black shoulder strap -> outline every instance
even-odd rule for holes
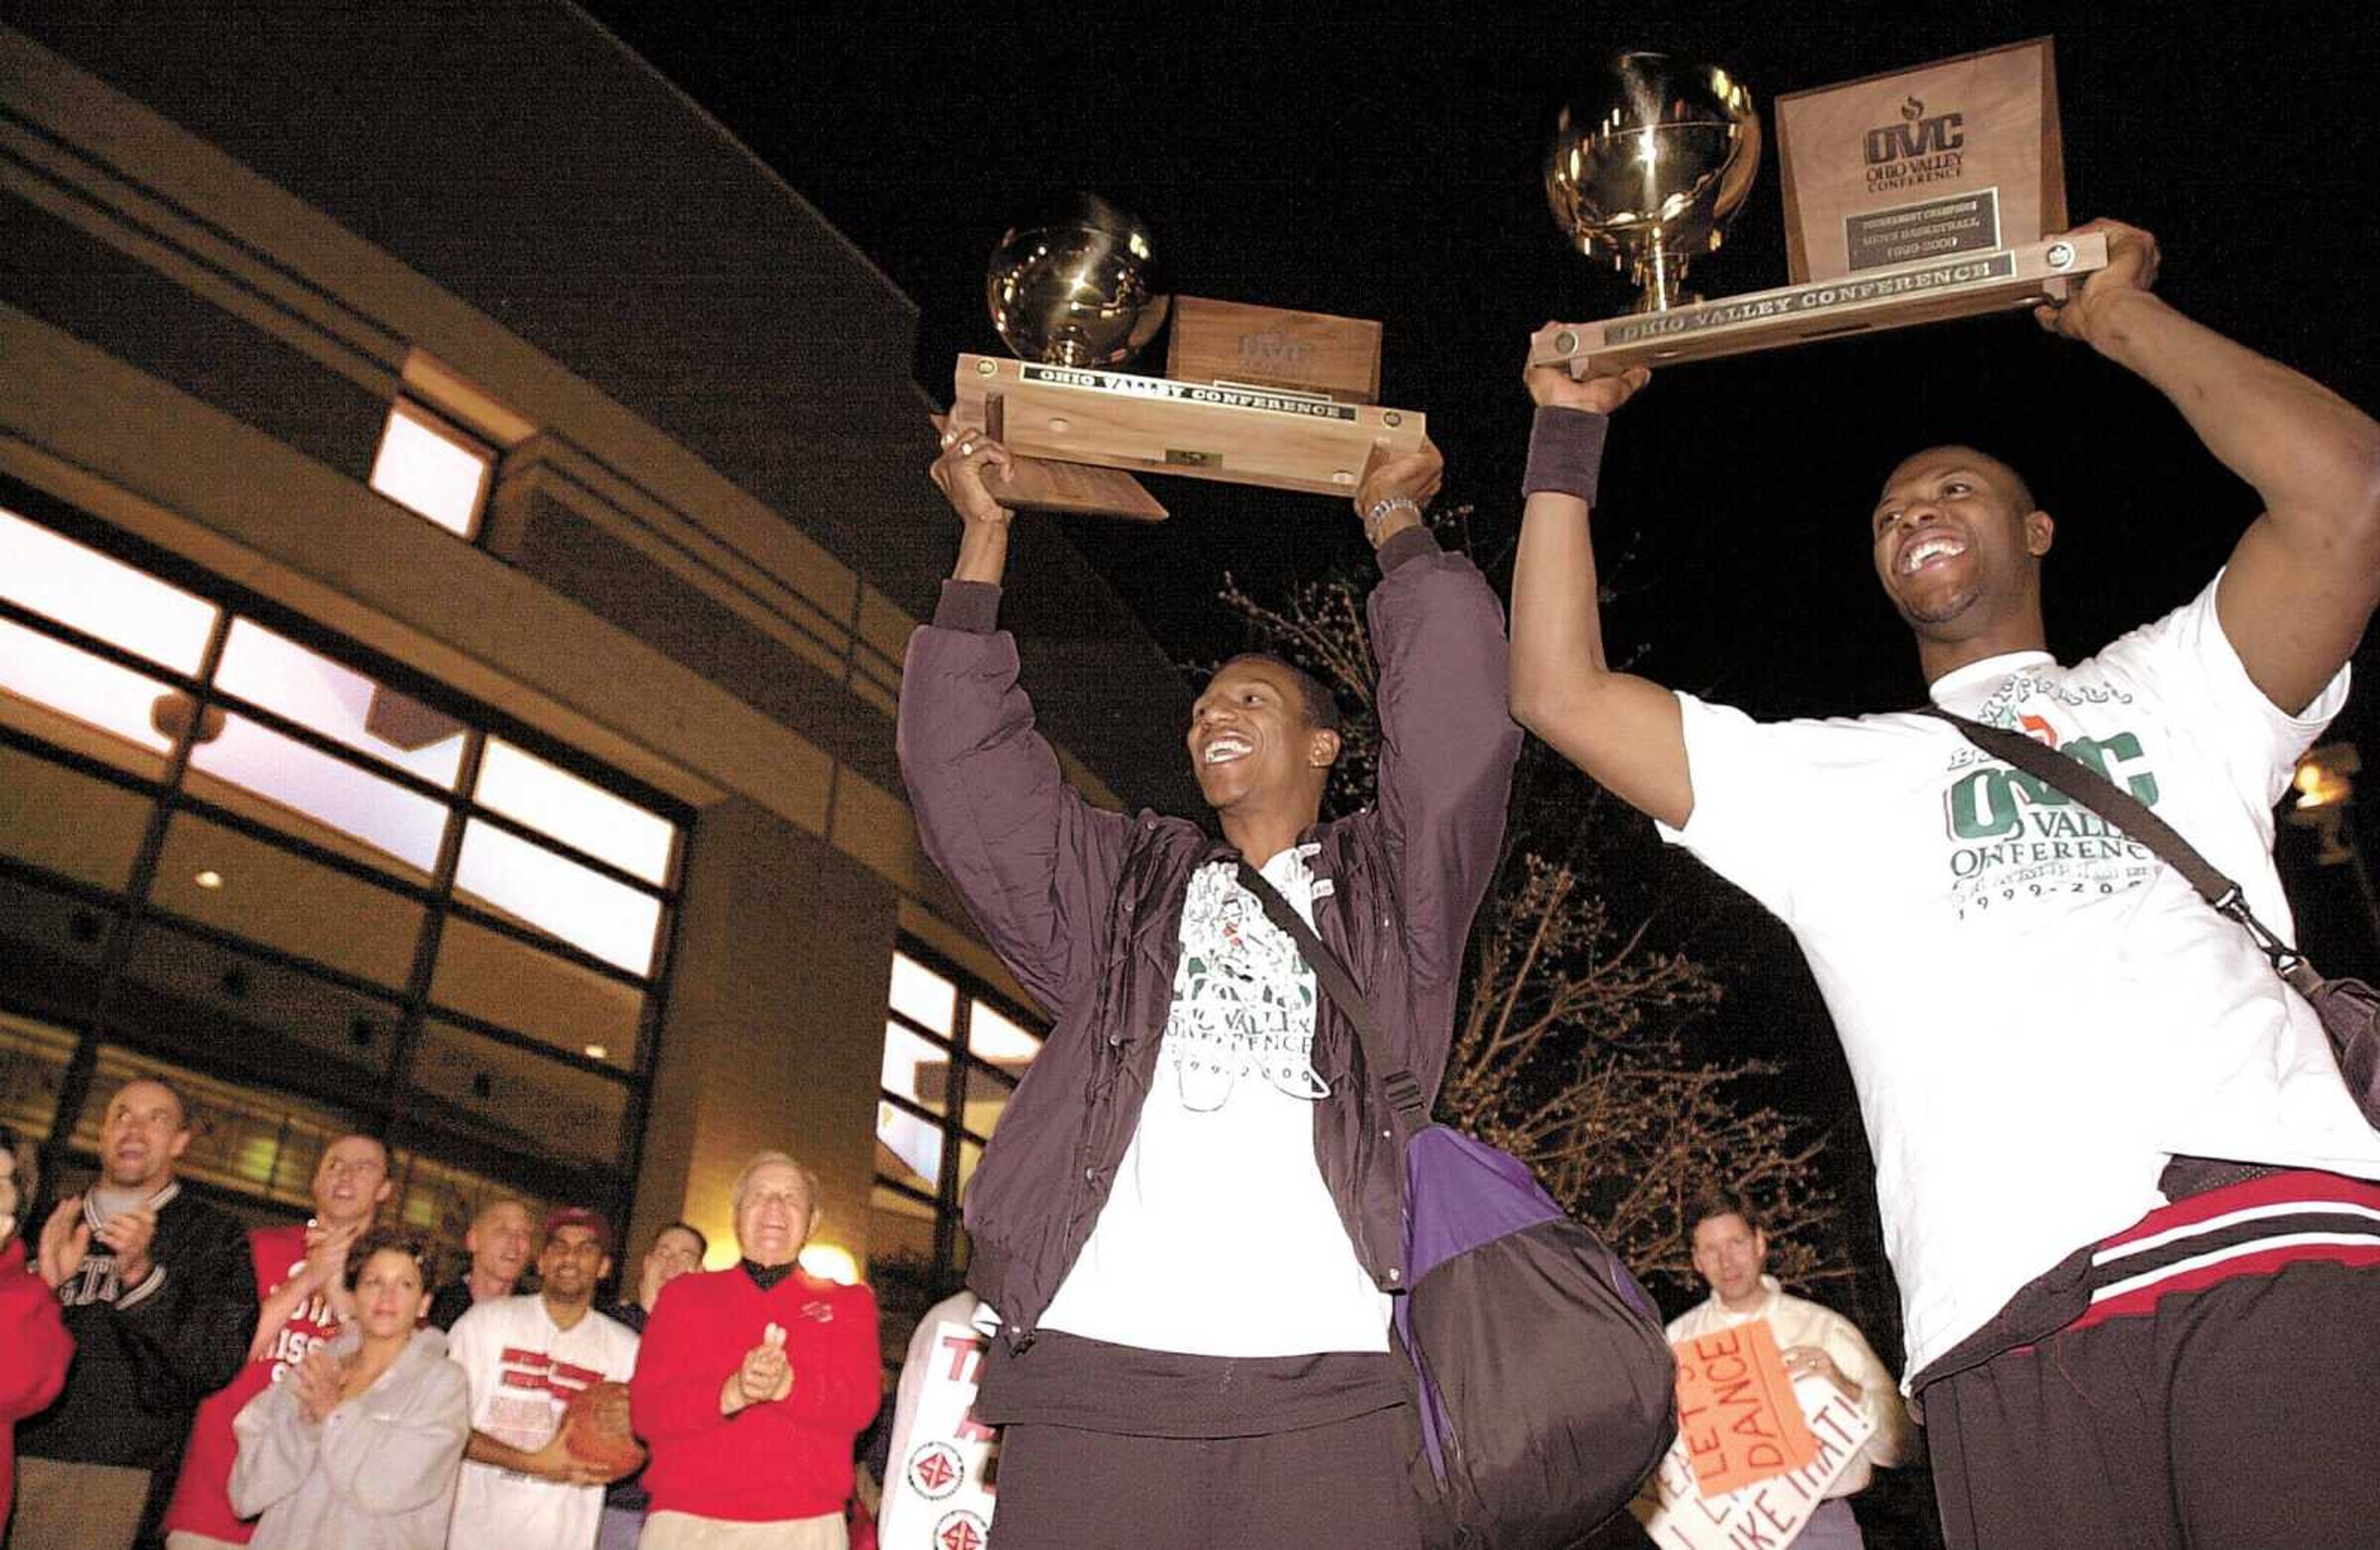
[[[1387,1038],[1349,972],[1277,889],[1244,857],[1237,863],[1238,880],[1257,901],[1269,919],[1293,940],[1325,992],[1355,1028],[1367,1069],[1374,1074],[1406,1140],[1429,1123],[1421,1085],[1408,1068],[1391,1065]]]
[[[2147,806],[2091,769],[2015,732],[1982,723],[1933,705],[1922,711],[1951,724],[1976,746],[2085,805],[2143,844],[2180,873],[2210,905],[2242,925],[2285,977],[2303,960],[2252,915],[2239,887]]]

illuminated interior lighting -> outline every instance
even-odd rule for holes
[[[393,405],[370,480],[372,489],[440,526],[467,538],[473,533],[493,469],[493,456],[416,407],[400,400]]]
[[[196,873],[193,879],[198,887],[207,890],[216,890],[222,888],[225,880],[221,873],[212,869],[204,869]]]
[[[814,1242],[805,1246],[798,1256],[799,1266],[810,1275],[846,1285],[856,1284],[859,1278],[858,1265],[850,1251],[835,1243]]]
[[[596,1060],[604,1060],[608,1058],[608,1047],[601,1044],[589,1044],[584,1047],[584,1052],[587,1057]]]

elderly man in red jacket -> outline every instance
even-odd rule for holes
[[[872,1292],[810,1276],[796,1262],[818,1215],[816,1177],[783,1152],[755,1155],[735,1182],[732,1202],[742,1262],[721,1271],[681,1275],[665,1284],[647,1323],[631,1387],[634,1429],[650,1449],[644,1480],[650,1504],[639,1550],[845,1550],[844,1507],[854,1489],[854,1443],[877,1409],[880,1393],[877,1310]]]
[[[62,1389],[73,1351],[55,1295],[49,1285],[29,1268],[19,1227],[35,1193],[34,1155],[11,1128],[0,1125],[0,1525],[6,1525],[12,1504],[14,1477],[13,1423],[47,1407]]]
[[[1433,1098],[1447,1060],[1466,935],[1495,866],[1520,733],[1505,711],[1507,651],[1499,603],[1468,560],[1441,551],[1421,517],[1442,472],[1435,447],[1368,469],[1355,498],[1383,576],[1367,601],[1380,739],[1377,807],[1320,823],[1320,801],[1341,742],[1330,693],[1285,660],[1255,655],[1225,663],[1195,703],[1185,749],[1222,838],[1184,818],[1096,810],[1067,786],[1020,687],[1015,641],[995,626],[1010,527],[986,481],[1005,477],[1006,450],[973,432],[949,438],[933,472],[963,520],[959,560],[934,619],[910,642],[898,721],[902,767],[925,845],[1018,980],[1055,1014],[1056,1027],[1011,1101],[969,1192],[970,1285],[1005,1323],[985,1362],[977,1416],[1004,1426],[995,1532],[1001,1550],[1287,1544],[1392,1550],[1419,1541],[1405,1452],[1409,1377],[1389,1348],[1390,1296],[1403,1290],[1400,1156],[1380,1084],[1291,936],[1269,920],[1240,868],[1256,868],[1362,985],[1397,1060]]]

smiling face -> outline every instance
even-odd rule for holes
[[[1897,611],[1925,643],[1983,642],[1968,658],[2036,646],[2039,630],[2039,559],[2049,550],[2055,525],[2034,506],[2022,479],[2003,463],[1971,448],[1945,445],[1906,459],[1890,476],[1870,518],[1873,559],[1879,579]]]
[[[528,1261],[534,1228],[528,1208],[517,1201],[501,1201],[484,1209],[466,1234],[466,1246],[470,1254],[473,1269],[482,1276],[508,1286],[518,1279]]]
[[[1765,1290],[1761,1283],[1767,1246],[1765,1232],[1749,1225],[1742,1216],[1731,1213],[1705,1218],[1694,1227],[1693,1237],[1693,1265],[1724,1305],[1741,1311],[1749,1308]]]
[[[816,1207],[808,1181],[797,1169],[782,1163],[766,1163],[753,1169],[745,1181],[743,1192],[735,1209],[735,1223],[740,1250],[746,1257],[764,1267],[794,1263],[808,1238]]]
[[[1305,688],[1296,673],[1281,663],[1253,656],[1225,663],[1196,702],[1184,739],[1195,774],[1208,805],[1221,814],[1245,806],[1283,805],[1318,815],[1323,785],[1341,745],[1338,733],[1316,725],[1307,711]]]
[[[111,1188],[152,1192],[163,1187],[172,1177],[173,1167],[191,1140],[182,1106],[172,1091],[159,1083],[137,1080],[127,1084],[110,1100],[102,1124],[101,1153],[103,1181]]]
[[[582,1304],[591,1301],[596,1286],[610,1270],[610,1261],[601,1235],[594,1228],[574,1223],[554,1228],[538,1260],[543,1293],[549,1302],[566,1305]]]
[[[339,1139],[323,1152],[311,1185],[317,1221],[325,1227],[345,1226],[369,1221],[392,1191],[385,1151],[378,1141],[367,1136],[350,1135]]]
[[[408,1338],[419,1321],[428,1302],[428,1291],[420,1265],[411,1254],[397,1249],[382,1249],[371,1254],[357,1275],[354,1284],[357,1323],[364,1338],[376,1343]]]

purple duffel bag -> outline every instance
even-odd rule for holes
[[[1623,1265],[1592,1230],[1568,1217],[1514,1157],[1443,1125],[1415,1131],[1406,1147],[1406,1245],[1411,1290],[1396,1302],[1396,1330],[1418,1374],[1418,1412],[1426,1470],[1414,1471],[1430,1545],[1486,1550],[1567,1550],[1627,1504],[1675,1438],[1674,1360],[1653,1302]]]
[[[1428,1550],[1570,1550],[1630,1500],[1675,1438],[1675,1362],[1654,1305],[1625,1266],[1591,1229],[1569,1218],[1516,1158],[1448,1127],[1428,1124],[1428,1098],[1412,1072],[1395,1066],[1388,1041],[1349,973],[1259,871],[1243,860],[1237,873],[1268,917],[1295,942],[1326,995],[1346,1016],[1404,1151],[1405,1294],[1395,1300],[1394,1329],[1416,1373],[1420,1450],[1411,1471]]]

